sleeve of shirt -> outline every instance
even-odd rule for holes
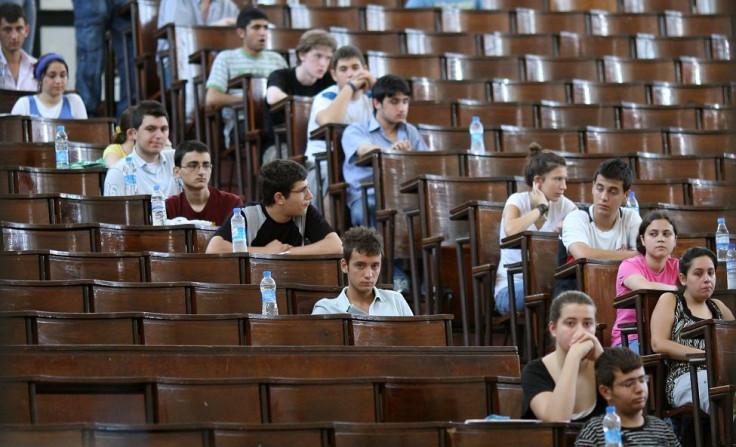
[[[224,220],[222,224],[216,231],[214,236],[219,236],[228,242],[232,242],[232,237],[231,220],[233,213],[231,211]],[[250,241],[248,241],[248,246],[250,246]]]
[[[267,82],[267,87],[277,87],[286,93],[288,90],[287,85],[286,87],[287,79],[288,69],[280,69],[272,72],[269,76]]]
[[[407,125],[407,131],[413,150],[420,151],[428,151],[429,149],[427,146],[425,141],[420,134],[418,130],[415,126],[411,125]]]
[[[124,178],[120,162],[116,165],[108,169],[105,177],[104,188],[104,196],[120,196],[124,195]]]
[[[627,293],[628,289],[623,284],[624,280],[630,276],[637,273],[641,273],[635,260],[639,257],[634,257],[622,261],[618,269],[616,282],[617,296]]]
[[[523,394],[522,407],[522,418],[528,419],[535,418],[530,406],[530,402],[536,395],[540,393],[554,390],[554,381],[550,382],[550,378],[545,366],[541,360],[531,362],[524,367],[521,376],[521,381]]]
[[[224,93],[227,92],[227,87],[229,80],[229,69],[228,71],[226,56],[227,52],[220,52],[215,58],[208,78],[206,84],[206,88],[214,88]]]
[[[569,246],[576,242],[582,242],[590,246],[590,243],[587,233],[587,226],[589,219],[586,212],[581,210],[579,210],[569,214],[565,219],[563,224],[561,237],[563,243],[569,254]]]
[[[305,238],[311,243],[320,241],[326,237],[326,236],[334,231],[315,207],[309,204],[305,220]]]
[[[79,95],[73,93],[68,95],[68,99],[70,104],[71,112],[74,119],[88,119],[86,108],[83,101]]]
[[[318,315],[329,314],[333,313],[326,307],[327,301],[328,303],[328,298],[321,298],[314,306],[312,312],[313,315]]]
[[[11,112],[12,115],[30,115],[30,110],[29,101],[28,97],[22,97],[17,100],[12,109]]]
[[[345,155],[345,159],[348,163],[353,164],[355,163],[355,157],[359,146],[363,143],[370,141],[369,136],[364,130],[362,126],[360,126],[356,123],[348,126],[343,133],[341,142],[343,151]]]
[[[637,213],[631,211],[632,215],[631,219],[627,222],[629,222],[627,229],[628,248],[631,250],[636,250],[636,241],[638,237],[638,232],[642,221],[641,216]],[[624,212],[629,211],[628,209]]]

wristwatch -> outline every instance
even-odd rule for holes
[[[540,212],[540,216],[543,216],[548,212],[549,208],[546,204],[540,204],[536,207]]]

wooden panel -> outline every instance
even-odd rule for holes
[[[242,336],[240,323],[237,317],[221,315],[223,316],[189,316],[157,318],[156,317],[144,318],[142,322],[142,344],[149,345],[224,345],[236,346],[241,344]]]
[[[370,447],[374,446],[393,447],[419,446],[430,447],[441,447],[440,440],[444,440],[444,430],[441,423],[383,423],[375,424],[365,423],[359,424],[341,423],[334,423],[334,435],[335,447]]]
[[[198,423],[205,422],[260,423],[262,419],[259,388],[257,382],[248,383],[225,381],[218,383],[157,383],[155,393],[157,417],[157,423]]]
[[[136,332],[133,319],[119,314],[75,314],[56,314],[47,316],[41,315],[35,318],[35,343],[42,345],[77,344],[104,344],[108,345],[121,344],[136,344]]]
[[[95,385],[42,383],[36,385],[35,405],[37,421],[42,424],[55,423],[87,422],[93,421],[101,423],[130,424],[141,424],[146,422],[146,410],[145,395],[143,387],[139,385],[116,385],[96,387]]]
[[[2,194],[0,197],[0,220],[5,221],[21,223],[44,224],[49,224],[54,222],[54,205],[53,203],[54,195],[50,195],[42,194],[38,195],[32,194],[28,195],[24,194]]]
[[[268,386],[269,416],[269,422],[276,423],[344,421],[349,422],[376,422],[377,418],[374,397],[374,385],[368,379],[365,383],[336,381],[329,382],[273,383]]]
[[[717,180],[718,175],[717,170],[717,158],[705,155],[700,157],[694,156],[681,156],[677,157],[651,154],[640,154],[635,159],[636,167],[635,169],[636,177],[640,179],[657,180],[661,180],[677,178],[688,178],[710,180]]]
[[[24,425],[25,426],[4,427],[0,434],[0,444],[10,446],[35,447],[42,447],[52,445],[63,447],[84,447],[83,436],[83,432],[75,427],[47,427]]]
[[[420,381],[419,380],[409,381],[392,380],[384,385],[381,393],[382,413],[382,421],[387,422],[447,421],[455,421],[475,418],[490,414],[489,396],[485,379],[468,378],[463,380],[452,380],[444,379]]]
[[[528,154],[531,143],[536,143],[545,148],[558,151],[571,152],[581,152],[581,148],[579,138],[579,131],[576,129],[548,129],[526,128],[502,125],[500,128],[500,151],[510,153],[519,153]],[[517,172],[510,173],[516,175]]]
[[[5,251],[0,251],[0,279],[19,280],[30,280],[51,279],[47,277],[47,269],[44,263],[44,256],[45,252],[41,251],[32,252],[30,251],[11,252]]]
[[[0,311],[10,311],[35,310],[53,312],[84,312],[86,290],[88,282],[84,281],[4,281],[0,282]]]
[[[144,195],[139,196],[99,197],[89,197],[66,194],[60,194],[56,201],[58,209],[58,223],[102,222],[112,224],[135,225],[145,225],[151,223],[150,202],[150,196]],[[126,250],[130,251],[142,251],[140,250]]]
[[[147,312],[177,314],[187,314],[187,302],[188,286],[184,284],[156,283],[129,283],[100,281],[95,283],[92,287],[90,306],[92,312]]]
[[[358,346],[446,346],[451,343],[452,338],[451,321],[451,315],[433,315],[432,316],[400,317],[368,317],[356,316],[351,319],[349,323],[352,344]]]
[[[182,225],[152,226],[139,225],[141,226],[101,224],[99,228],[100,248],[101,252],[111,253],[153,251],[171,253],[192,253],[194,227],[188,224]]]
[[[237,284],[243,282],[245,277],[241,270],[241,260],[238,254],[215,254],[151,253],[146,256],[146,272],[148,276],[148,281],[159,282],[192,281]]]
[[[346,344],[347,338],[345,331],[345,316],[341,315],[280,316],[274,317],[264,316],[255,314],[248,317],[245,323],[246,344],[256,346],[299,345],[311,345],[338,346]]]
[[[97,279],[111,281],[123,281],[132,282],[143,281],[146,277],[141,253],[77,253],[51,252],[48,257],[48,272],[47,279],[57,280],[68,279]]]
[[[322,255],[318,256],[304,255],[284,255],[250,254],[249,260],[249,282],[253,284],[260,284],[264,271],[271,271],[273,279],[278,283],[289,283],[323,285],[343,285],[343,274],[340,268],[341,255]]]
[[[218,447],[236,447],[252,445],[267,447],[289,446],[298,447],[323,447],[323,437],[327,436],[326,424],[284,424],[274,425],[264,424],[257,426],[248,426],[244,428],[236,426],[229,427],[225,426],[219,426],[213,430],[215,442]]]
[[[192,313],[199,314],[250,313],[261,314],[261,299],[260,286],[256,284],[229,284],[207,283],[192,283]],[[276,294],[277,304],[281,314],[289,314],[286,296],[286,292],[282,284],[278,284]]]
[[[15,179],[13,192],[23,194],[64,193],[93,196],[102,196],[106,168],[65,169],[20,167],[11,171]]]
[[[3,250],[37,250],[41,249],[86,252],[97,251],[94,240],[95,225],[85,224],[27,224],[2,222]]]

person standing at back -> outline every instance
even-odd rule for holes
[[[1,3],[0,8],[0,47],[1,51],[0,58],[0,88],[12,90],[37,91],[37,82],[34,76],[34,66],[36,59],[23,49],[24,42],[29,41],[33,31],[28,23],[26,15],[21,6],[11,3]]]

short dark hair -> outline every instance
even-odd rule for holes
[[[595,304],[592,299],[588,295],[580,291],[573,290],[569,291],[565,291],[554,298],[550,306],[549,322],[555,323],[560,319],[562,308],[568,304],[579,304],[592,306],[595,310]]]
[[[164,117],[169,121],[169,118],[165,108],[160,102],[153,100],[145,100],[140,102],[133,112],[131,118],[131,128],[139,129],[145,116]]]
[[[612,388],[616,370],[624,374],[628,373],[644,366],[639,355],[627,348],[622,347],[606,348],[595,362],[595,368],[596,384]]]
[[[337,69],[338,61],[346,59],[357,58],[363,67],[367,65],[363,54],[360,49],[352,45],[346,45],[337,49],[337,50],[333,56],[333,58],[331,63],[333,71]]]
[[[532,186],[534,177],[538,175],[543,177],[548,173],[560,166],[566,167],[566,159],[559,155],[548,149],[543,149],[538,143],[532,143],[529,147],[529,157],[525,169],[524,177],[528,186]]]
[[[679,273],[680,273],[686,276],[692,265],[693,261],[697,258],[704,256],[708,256],[712,260],[715,270],[717,270],[718,266],[717,258],[714,252],[704,247],[692,247],[684,252],[681,256],[679,262]]]
[[[659,210],[654,210],[647,214],[642,221],[639,228],[638,236],[636,242],[636,248],[638,252],[644,255],[646,254],[646,250],[640,238],[645,234],[648,227],[654,220],[667,220],[672,226],[675,237],[678,233],[677,226],[672,215],[671,215],[665,211]]]
[[[601,163],[596,170],[593,176],[594,183],[599,175],[610,180],[619,180],[623,182],[623,190],[627,192],[630,188],[633,180],[633,174],[629,165],[619,158],[612,158],[614,159],[609,159]]]
[[[237,28],[245,29],[249,25],[251,21],[260,19],[268,21],[269,19],[267,14],[262,10],[258,8],[252,7],[241,10],[237,17],[236,24]]]
[[[411,90],[406,80],[402,77],[395,75],[389,74],[381,77],[377,80],[372,88],[372,98],[376,100],[381,104],[386,97],[392,97],[399,93],[410,96]]]
[[[181,162],[183,158],[187,153],[191,152],[206,153],[210,153],[209,148],[203,143],[199,141],[195,140],[188,140],[183,142],[175,149],[174,159],[176,167],[181,167]]]
[[[295,161],[278,159],[270,162],[261,167],[259,179],[262,201],[265,206],[269,206],[275,203],[275,194],[280,192],[287,200],[293,186],[297,181],[307,180],[307,172],[305,168]]]
[[[348,264],[354,250],[359,253],[371,256],[383,254],[383,241],[381,235],[372,227],[358,226],[352,228],[345,232],[342,238],[343,250],[343,257]]]
[[[27,25],[28,23],[27,17],[24,10],[20,5],[13,3],[8,2],[0,4],[0,20],[5,19],[7,23],[12,23],[16,22],[22,18]]]

